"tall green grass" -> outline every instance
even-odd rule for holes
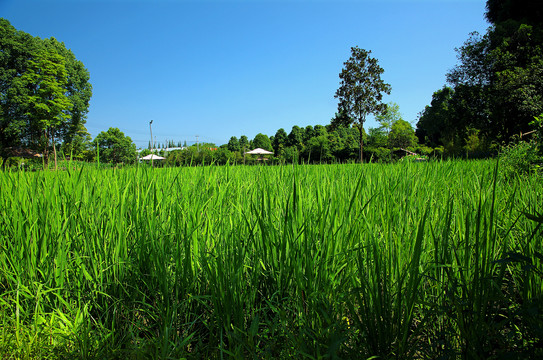
[[[454,161],[425,163],[256,167],[239,166],[156,169],[146,167],[118,169],[69,168],[65,172],[0,173],[0,355],[5,358],[275,358],[484,359],[508,355],[534,359],[542,355],[542,223],[543,185],[537,177],[508,180],[498,175],[495,161],[460,162]]]

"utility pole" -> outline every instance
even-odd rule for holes
[[[197,150],[199,153],[199,145],[198,141],[199,135],[196,135]]]
[[[149,124],[150,126],[150,135],[151,135],[150,150],[154,149],[153,148],[153,142],[152,127],[153,120],[151,120]]]
[[[152,127],[151,126],[153,122],[153,120],[151,120],[149,124],[150,124],[151,144],[150,142],[151,148],[151,164],[153,167],[153,159],[152,152],[154,145],[153,146],[153,142]]]

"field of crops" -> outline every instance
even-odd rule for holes
[[[540,358],[543,354],[543,226],[543,182],[534,176],[507,180],[496,169],[496,161],[446,161],[384,165],[238,166],[151,169],[147,167],[103,170],[84,168],[61,171],[0,173],[0,358],[127,358],[186,358],[190,359],[237,358],[304,358],[389,359],[428,358],[435,359]]]

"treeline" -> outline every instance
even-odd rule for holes
[[[244,135],[238,137],[232,136],[228,143],[218,147],[214,144],[202,144],[190,146],[183,150],[176,150],[166,153],[162,150],[158,152],[166,157],[164,165],[169,166],[175,166],[209,164],[241,163],[250,164],[259,162],[274,163],[334,163],[355,162],[359,156],[359,130],[354,127],[323,125],[309,126],[304,127],[294,126],[288,134],[283,128],[276,131],[275,135],[269,137],[264,134],[257,134],[253,140]],[[398,118],[388,129],[384,127],[370,128],[368,132],[363,132],[365,147],[364,151],[368,161],[379,162],[387,162],[399,159],[409,153],[404,150],[416,153],[421,157],[436,156],[443,156],[442,148],[430,148],[418,143],[414,130],[408,122]],[[245,155],[246,151],[259,148],[273,152],[273,155]],[[149,153],[144,151],[141,155]]]

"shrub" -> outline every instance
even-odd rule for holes
[[[372,159],[373,162],[390,162],[391,160],[392,151],[390,149],[382,147],[367,147],[364,151],[365,155],[368,159]]]
[[[432,154],[435,157],[439,158],[443,157],[445,150],[446,149],[442,146],[437,146],[439,147],[434,148]]]
[[[502,172],[508,178],[517,175],[525,175],[534,172],[541,172],[542,158],[539,152],[539,148],[536,141],[533,140],[528,142],[522,141],[514,144],[510,144],[504,147],[501,152]]]
[[[507,178],[516,175],[525,175],[534,172],[541,173],[543,168],[543,148],[542,144],[543,136],[543,114],[534,118],[534,120],[529,124],[535,129],[525,134],[526,135],[533,134],[529,141],[520,141],[504,147],[501,152],[502,166],[502,171]]]

